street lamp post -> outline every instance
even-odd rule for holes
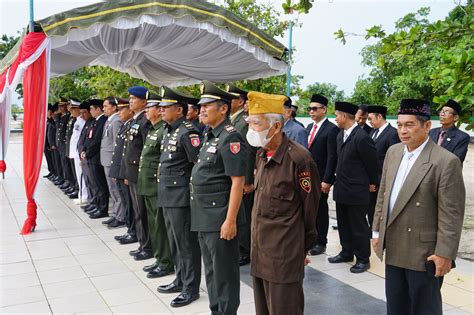
[[[291,74],[292,54],[292,37],[293,21],[290,20],[289,23],[289,43],[288,47],[289,51],[288,58],[287,79],[286,84],[286,94],[289,98],[290,97],[291,79]]]

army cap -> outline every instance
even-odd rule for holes
[[[226,85],[226,91],[229,93],[242,98],[247,99],[247,97],[248,91],[241,89],[234,85],[230,83]]]
[[[146,108],[157,106],[158,106],[162,99],[162,97],[156,93],[150,92],[151,91],[147,91],[146,95],[147,103]]]
[[[232,99],[236,99],[240,97],[220,89],[212,83],[208,81],[203,81],[202,85],[201,86],[201,98],[198,104],[203,104],[217,101],[219,100],[225,102],[229,104],[231,103]]]
[[[63,97],[60,97],[60,102],[59,100],[58,106],[67,106],[69,103],[68,99]]]
[[[163,85],[160,90],[161,94],[161,101],[158,106],[168,106],[176,104],[181,104],[179,105],[187,106],[191,97],[187,95],[185,95],[168,87]]]
[[[284,109],[283,105],[288,98],[283,95],[279,95],[269,94],[253,91],[248,92],[249,106],[249,113],[250,115],[271,113],[280,114],[282,115],[284,113]]]
[[[127,98],[115,98],[117,106],[118,109],[125,108],[125,107],[129,107],[130,103],[129,105],[129,99]]]

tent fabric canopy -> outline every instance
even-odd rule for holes
[[[286,48],[277,41],[265,34],[249,23],[220,7],[205,1],[177,0],[163,0],[157,1],[145,0],[131,1],[120,0],[99,3],[75,9],[54,15],[38,22],[51,42],[51,77],[63,75],[87,65],[104,65],[145,80],[155,85],[165,84],[171,86],[187,85],[197,83],[204,79],[216,82],[224,82],[248,79],[255,79],[284,73],[287,68],[286,62],[282,61]],[[5,65],[0,62],[0,70]]]

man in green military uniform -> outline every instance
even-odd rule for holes
[[[239,245],[237,235],[237,228],[245,222],[245,215],[241,209],[246,170],[247,146],[242,136],[229,122],[231,100],[237,97],[222,90],[205,80],[200,102],[201,106],[201,115],[203,123],[209,126],[197,163],[193,168],[191,180],[191,230],[197,231],[205,268],[206,282],[212,314],[236,314],[240,303]]]
[[[171,307],[179,307],[187,305],[199,298],[201,274],[201,255],[196,233],[192,233],[190,229],[191,220],[190,201],[190,190],[189,185],[192,167],[197,160],[201,143],[201,134],[191,123],[186,121],[189,97],[162,86],[162,99],[160,103],[162,110],[162,119],[167,123],[161,149],[158,182],[158,206],[162,207],[173,259],[176,265],[176,278],[171,284],[159,286],[158,293],[181,293],[171,301]]]
[[[247,121],[247,114],[244,110],[244,107],[247,102],[247,91],[240,89],[234,85],[228,83],[227,87],[227,91],[232,94],[238,97],[233,99],[231,105],[231,112],[230,119],[232,124],[243,137],[248,149],[247,153],[246,164],[247,170],[245,176],[244,193],[242,202],[246,219],[246,223],[239,229],[239,248],[240,254],[239,265],[242,266],[250,263],[250,239],[251,213],[253,205],[254,192],[254,172],[257,148],[249,145],[246,138],[249,127]]]
[[[147,278],[156,278],[165,276],[174,272],[174,266],[171,255],[163,214],[163,209],[158,207],[157,194],[157,174],[159,161],[161,152],[160,147],[164,132],[164,126],[165,122],[161,119],[161,112],[158,106],[161,99],[160,96],[154,93],[148,92],[146,96],[147,98],[147,104],[145,110],[145,116],[150,121],[151,125],[144,143],[143,149],[140,157],[137,190],[139,194],[144,196],[147,211],[149,235],[151,243],[152,253],[156,260],[153,264],[144,267],[143,269],[147,274]]]

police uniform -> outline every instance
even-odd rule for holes
[[[116,238],[119,242],[126,237],[130,243],[137,241],[136,236],[135,225],[133,219],[133,215],[132,202],[129,188],[124,182],[125,176],[125,161],[123,158],[125,154],[126,140],[133,118],[130,118],[129,120],[123,123],[116,136],[115,140],[110,169],[109,176],[115,179],[120,195],[121,206],[116,214],[116,218],[118,221],[125,222],[127,227],[127,233]],[[117,107],[120,109],[129,107],[128,99],[118,99],[118,103]]]
[[[303,314],[304,308],[303,280],[304,276],[304,260],[307,252],[311,247],[316,239],[315,219],[317,214],[320,192],[320,181],[316,164],[307,150],[287,137],[283,132],[281,136],[281,143],[272,155],[263,148],[257,154],[255,182],[255,201],[252,216],[252,230],[251,273],[253,280],[256,314],[284,315],[289,314]],[[255,92],[249,92],[249,109],[250,115],[271,113],[283,115],[283,108],[284,96],[271,95]]]
[[[69,170],[70,170],[69,164],[69,160],[66,156],[66,133],[67,125],[70,115],[69,111],[65,114],[60,116],[57,127],[56,132],[56,142],[60,159],[61,166],[62,172],[61,176],[65,183],[62,187],[66,187],[70,178]],[[67,106],[67,100],[62,100],[59,104],[59,106]]]
[[[152,251],[156,261],[149,269],[147,277],[152,278],[165,276],[174,271],[174,264],[172,260],[169,243],[164,220],[162,207],[158,207],[157,192],[157,174],[161,151],[160,147],[163,138],[165,121],[161,120],[151,126],[146,137],[140,159],[137,187],[138,193],[144,196],[147,211],[148,225]],[[153,93],[148,93],[147,98],[147,108],[157,106],[159,104],[161,97]]]
[[[56,148],[55,138],[56,128],[55,122],[53,117],[47,119],[46,135],[45,140],[45,155],[47,159],[48,165],[48,169],[53,177],[49,178],[53,180],[58,176],[58,169],[55,154],[57,153]],[[53,105],[49,104],[48,111],[55,112],[57,105]]]
[[[71,115],[70,116],[67,125],[65,137],[66,137],[66,143],[65,154],[67,159],[69,163],[69,170],[68,175],[70,176],[68,180],[70,185],[70,188],[64,192],[72,199],[77,197],[77,195],[79,188],[77,177],[75,170],[74,163],[74,159],[70,157],[70,143],[75,123],[77,119]],[[71,108],[74,107],[78,108],[81,103],[74,100],[70,100]]]
[[[144,143],[150,127],[150,122],[146,119],[144,109],[140,112],[136,112],[132,122],[126,139],[124,160],[125,166],[125,179],[127,179],[132,201],[132,207],[136,232],[139,244],[138,253],[134,255],[134,260],[144,260],[152,257],[151,250],[151,245],[148,232],[147,213],[144,196],[138,193],[137,186],[139,167],[139,162]],[[142,99],[146,101],[146,95],[147,89],[140,86],[135,86],[128,89],[130,94]]]
[[[213,314],[236,314],[240,303],[239,243],[237,236],[230,240],[221,239],[220,232],[227,215],[232,184],[231,177],[245,177],[247,168],[246,160],[248,148],[242,136],[230,123],[228,118],[214,128],[209,128],[200,151],[198,160],[192,171],[191,184],[191,231],[197,231],[205,268],[206,282],[210,305],[210,309]],[[226,102],[230,108],[231,101],[235,96],[219,89],[209,82],[205,82],[200,103],[204,104],[220,100]],[[245,223],[245,214],[241,203],[236,222],[238,228]]]
[[[165,133],[162,143],[160,161],[158,172],[158,206],[162,207],[173,259],[176,265],[176,278],[171,285],[159,287],[159,292],[170,292],[170,286],[177,289],[182,287],[181,294],[171,302],[171,306],[182,306],[190,303],[199,297],[199,289],[201,277],[201,256],[196,233],[192,233],[190,229],[191,220],[190,205],[190,192],[189,185],[192,166],[197,161],[201,142],[201,136],[199,132],[191,123],[187,122],[184,116],[175,121],[167,124],[165,128]],[[178,104],[187,109],[187,98],[183,95],[166,87],[162,87],[162,100],[159,106],[167,106]]]
[[[242,136],[247,146],[246,170],[245,181],[245,185],[253,185],[256,154],[258,148],[249,145],[246,138],[248,130],[247,115],[242,107],[238,111],[231,115],[230,119],[232,124]],[[243,195],[242,201],[244,214],[245,212],[246,223],[240,227],[238,236],[239,238],[240,266],[250,263],[250,239],[251,213],[253,205],[254,196],[254,192],[251,192]],[[231,84],[227,84],[227,91],[246,100],[247,100],[247,91],[241,89]]]

